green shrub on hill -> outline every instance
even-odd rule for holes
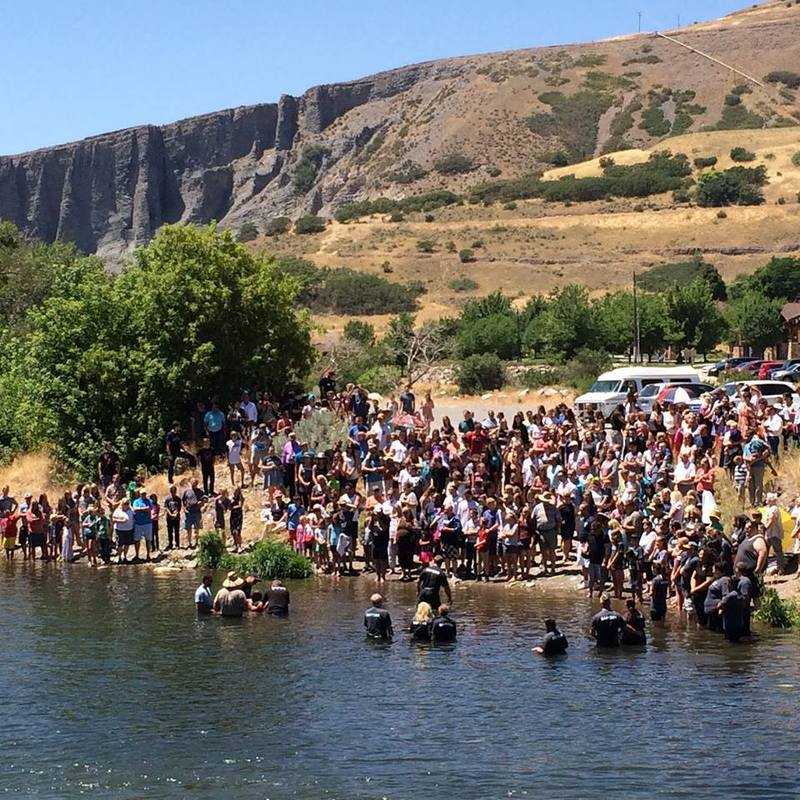
[[[291,226],[291,221],[289,217],[283,216],[282,216],[269,219],[265,225],[264,231],[267,236],[275,236],[287,233]]]
[[[737,204],[742,205],[757,205],[764,202],[763,193],[760,188],[767,183],[766,168],[762,166],[751,168],[738,166],[722,171],[713,171],[703,174],[699,179],[696,191],[696,200],[698,205],[706,207],[719,207]]]
[[[661,137],[670,133],[671,127],[667,121],[663,110],[660,106],[652,105],[643,112],[642,116],[642,120],[639,127],[655,137]]]
[[[591,156],[596,148],[600,117],[613,105],[614,93],[594,88],[583,88],[568,96],[559,91],[540,94],[539,100],[550,107],[550,112],[534,112],[525,119],[525,123],[531,131],[543,136],[559,138],[571,162],[579,161]]]
[[[467,156],[462,153],[453,151],[443,155],[434,161],[434,169],[441,174],[446,175],[460,174],[472,171],[475,167],[473,161]]]
[[[406,160],[400,164],[396,170],[392,171],[387,174],[387,179],[392,182],[404,185],[410,184],[427,176],[427,171],[418,164],[410,160]]]
[[[694,166],[700,169],[716,166],[718,160],[716,156],[708,156],[706,157],[698,157],[694,159]]]
[[[730,152],[730,158],[735,162],[750,162],[756,159],[756,154],[743,147],[739,146],[733,148]]]
[[[791,159],[791,163],[796,167],[800,167],[800,151],[796,151],[793,155]]]
[[[304,148],[293,172],[293,185],[296,194],[305,194],[312,188],[316,181],[317,174],[325,157],[330,153],[326,148],[320,145],[311,145]]]
[[[459,391],[463,394],[478,394],[483,392],[502,388],[505,382],[505,366],[502,360],[494,354],[475,354],[461,360],[457,363],[455,375]]]
[[[323,232],[326,227],[326,219],[313,215],[304,215],[297,219],[294,225],[294,231],[298,234],[311,234]]]
[[[237,240],[242,243],[244,243],[255,240],[259,234],[257,226],[251,220],[243,224],[240,228],[237,236]]]
[[[346,203],[339,206],[334,214],[336,220],[343,223],[366,216],[377,214],[399,214],[433,210],[455,204],[460,201],[459,196],[447,190],[435,190],[418,195],[414,195],[398,200],[394,200],[387,198],[378,198],[374,200],[355,201]]]
[[[751,111],[743,103],[735,106],[724,105],[721,119],[715,124],[707,127],[703,130],[733,130],[756,129],[762,128],[766,122],[765,118],[756,113]]]
[[[478,287],[478,283],[469,277],[464,276],[460,276],[451,280],[448,285],[451,290],[458,292],[470,292],[476,290]]]
[[[779,83],[791,89],[795,89],[800,88],[800,74],[783,70],[779,70],[768,73],[764,79],[770,83]]]

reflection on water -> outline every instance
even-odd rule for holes
[[[313,581],[294,586],[290,618],[250,617],[240,622],[194,617],[194,574],[159,576],[146,569],[88,571],[18,563],[0,570],[0,617],[5,645],[0,678],[1,791],[8,796],[154,798],[417,798],[434,793],[456,798],[540,797],[623,798],[734,796],[738,798],[796,798],[800,793],[796,764],[800,741],[797,695],[800,649],[796,634],[764,632],[757,644],[730,646],[718,637],[674,624],[653,630],[645,651],[598,652],[584,632],[593,609],[585,598],[569,595],[545,598],[539,591],[472,586],[455,591],[455,614],[461,628],[457,645],[437,648],[412,644],[401,634],[391,646],[365,642],[361,617],[374,583]],[[530,650],[546,616],[555,616],[572,643],[567,657],[552,661],[531,656]],[[411,620],[415,600],[412,587],[392,583],[386,592],[397,632]]]

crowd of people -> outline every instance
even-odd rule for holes
[[[51,503],[45,495],[16,500],[5,486],[0,497],[0,530],[8,559],[20,548],[22,557],[69,561],[83,553],[91,563],[148,559],[161,548],[195,547],[200,531],[212,525],[241,549],[247,489],[256,500],[264,527],[284,533],[290,546],[312,558],[318,572],[341,576],[360,569],[382,583],[391,575],[408,582],[432,568],[462,580],[515,581],[577,569],[590,596],[605,594],[649,601],[653,620],[662,619],[669,605],[707,628],[733,630],[734,608],[740,608],[741,628],[746,631],[770,561],[781,571],[788,565],[782,545],[784,520],[775,494],[765,490],[765,477],[797,439],[797,404],[791,394],[770,402],[746,384],[732,397],[720,389],[704,396],[696,412],[678,403],[641,411],[634,393],[607,418],[599,412],[578,413],[566,403],[517,412],[512,418],[490,410],[480,417],[466,408],[457,423],[445,416],[437,422],[431,394],[420,403],[409,386],[387,402],[355,385],[339,386],[331,370],[320,378],[318,394],[291,408],[278,406],[265,393],[245,393],[224,412],[216,402],[196,405],[185,427],[176,421],[164,439],[169,489],[163,498],[147,492],[141,475],[124,482],[125,466],[109,443],[99,456],[96,483],[81,485]],[[347,435],[328,448],[300,439],[295,422],[324,412],[340,418]],[[723,527],[718,506],[718,485],[726,473],[739,496],[742,512],[727,531]],[[790,508],[796,538],[800,529],[800,499]],[[229,473],[230,487],[216,490],[219,470]]]

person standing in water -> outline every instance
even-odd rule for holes
[[[546,656],[547,657],[566,654],[568,646],[568,642],[567,638],[558,628],[556,624],[556,620],[548,617],[545,621],[545,635],[540,644],[534,647],[532,651],[534,654]]]
[[[621,642],[621,636],[625,626],[622,616],[611,608],[611,599],[610,595],[604,595],[601,601],[601,610],[593,616],[590,629],[591,635],[596,641],[597,647],[618,647]]]
[[[370,601],[372,605],[366,611],[364,615],[364,625],[368,638],[385,641],[391,641],[394,635],[391,617],[388,611],[383,608],[384,599],[381,594],[376,593],[371,596]]]
[[[643,646],[646,644],[646,626],[645,619],[641,612],[636,608],[636,602],[634,598],[629,598],[626,602],[626,607],[627,611],[624,618],[625,626],[622,631],[622,644],[626,645]]]
[[[434,564],[426,566],[421,572],[417,583],[418,601],[426,601],[433,609],[438,609],[441,604],[440,591],[444,589],[448,602],[452,604],[452,596],[448,580],[442,566],[444,559],[440,554],[434,558]]]

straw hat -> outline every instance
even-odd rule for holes
[[[226,578],[223,582],[222,588],[230,590],[243,588],[245,581],[239,577],[235,571],[229,571]]]

